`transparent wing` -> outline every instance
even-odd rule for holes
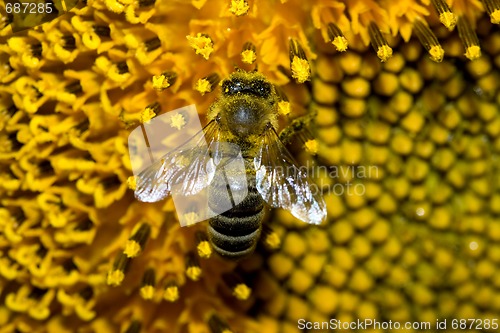
[[[290,211],[297,218],[307,223],[314,224],[320,224],[326,217],[326,206],[319,188],[309,180],[307,174],[296,166],[296,163],[289,152],[279,139],[277,134],[273,128],[269,126],[268,130],[266,130],[261,139],[259,150],[254,160],[254,164],[256,171],[256,186],[259,193],[266,202],[273,207],[280,207]]]
[[[219,126],[214,119],[189,140],[178,148],[166,154],[137,175],[136,184],[135,195],[138,200],[145,202],[156,202],[161,200],[168,196],[173,191],[187,196],[196,194],[209,185],[214,177],[216,166],[221,154],[219,141],[220,137]]]

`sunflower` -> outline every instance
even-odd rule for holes
[[[390,1],[356,0],[274,1],[241,0],[221,1],[89,0],[78,3],[53,1],[60,17],[46,16],[15,16],[8,2],[1,4],[0,39],[0,332],[190,332],[197,333],[326,331],[336,329],[387,331],[390,322],[409,332],[436,328],[468,329],[471,324],[485,331],[497,331],[500,308],[500,281],[497,277],[500,260],[500,97],[500,0],[452,0]],[[313,159],[315,167],[313,177],[323,191],[328,210],[328,222],[316,228],[303,224],[286,211],[274,209],[266,219],[261,244],[255,254],[241,262],[229,262],[213,254],[202,224],[180,228],[171,199],[155,204],[140,203],[133,197],[134,180],[127,138],[133,129],[171,110],[195,103],[202,119],[219,91],[219,82],[236,68],[260,71],[278,88],[283,123],[308,114],[312,120],[309,136],[304,134],[292,147],[299,161]],[[371,326],[351,326],[360,321]]]

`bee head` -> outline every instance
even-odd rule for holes
[[[267,98],[271,95],[272,90],[271,85],[268,81],[262,78],[248,79],[242,76],[233,75],[229,79],[222,81],[222,94],[226,96],[231,96],[239,94],[246,94],[256,96],[256,97]]]
[[[241,138],[245,138],[249,136],[262,133],[264,126],[276,117],[276,94],[273,86],[262,74],[255,72],[237,71],[221,83],[222,93],[217,105],[222,119],[226,128],[236,136]]]

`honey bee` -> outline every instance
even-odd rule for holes
[[[274,86],[261,74],[257,72],[236,71],[221,83],[222,92],[219,97],[211,106],[208,113],[208,123],[199,134],[195,135],[184,145],[175,151],[169,153],[138,174],[135,192],[136,199],[146,202],[156,202],[170,195],[174,187],[184,195],[192,195],[208,188],[208,207],[217,212],[220,198],[228,189],[232,194],[230,198],[233,205],[228,209],[223,209],[209,219],[207,233],[214,250],[224,258],[239,259],[250,255],[255,248],[261,233],[265,206],[278,207],[288,210],[295,217],[309,224],[320,224],[326,217],[326,206],[321,194],[313,189],[313,184],[302,170],[298,167],[291,154],[280,140],[276,131],[278,114],[277,106],[279,98]],[[240,152],[244,162],[243,172],[226,168],[224,172],[217,172],[225,163],[226,167]],[[209,150],[197,150],[197,143],[202,139],[206,141]],[[245,193],[240,200],[233,200],[240,193]]]

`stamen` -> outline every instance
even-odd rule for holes
[[[299,83],[303,83],[311,79],[311,69],[308,61],[304,51],[302,47],[299,42],[293,39],[290,39],[289,44],[290,66],[292,73],[292,77]]]
[[[414,28],[417,36],[421,43],[428,52],[431,60],[438,62],[442,62],[444,55],[444,51],[437,38],[433,32],[428,26],[428,25],[418,18],[414,23]]]
[[[161,106],[158,102],[154,102],[146,106],[146,107],[141,113],[140,118],[140,122],[143,123],[147,123],[152,119],[158,114],[161,112]]]
[[[137,320],[133,320],[125,332],[126,333],[139,333],[141,329],[141,323]]]
[[[291,105],[288,98],[282,89],[276,86],[275,85],[275,90],[278,97],[278,109],[279,113],[286,116],[290,114],[291,112]]]
[[[229,7],[230,12],[237,16],[239,16],[243,15],[247,13],[249,9],[249,6],[247,0],[231,0],[230,9]]]
[[[250,64],[254,63],[257,58],[256,49],[255,45],[254,44],[250,42],[246,42],[243,46],[241,53],[242,61],[243,62],[249,64]]]
[[[439,15],[439,19],[442,24],[447,28],[450,30],[454,30],[453,29],[457,23],[457,19],[454,13],[453,13],[445,0],[431,0],[432,3]]]
[[[220,79],[219,75],[215,73],[213,73],[197,81],[195,86],[195,90],[199,91],[203,96],[206,93],[211,92],[215,86],[219,83]]]
[[[174,302],[179,299],[179,289],[176,283],[174,282],[170,282],[165,288],[163,296],[164,299],[170,302]]]
[[[222,276],[223,279],[227,286],[231,289],[233,296],[240,300],[246,300],[250,297],[251,293],[251,289],[239,276],[234,273],[227,273]]]
[[[107,280],[107,284],[110,285],[117,286],[121,284],[124,278],[126,272],[128,268],[130,262],[130,258],[123,253],[119,253],[114,261],[112,270],[108,272]]]
[[[208,258],[212,255],[212,248],[208,240],[208,238],[206,234],[200,231],[197,231],[195,237],[196,235],[196,246],[198,253],[199,257],[207,259]]]
[[[197,257],[191,252],[187,255],[186,260],[186,274],[188,278],[194,281],[198,281],[200,279],[202,272],[202,270],[199,264]]]
[[[218,315],[213,314],[208,320],[208,324],[212,333],[231,333],[233,332],[229,327],[227,323],[217,316]]]
[[[146,300],[152,299],[154,295],[155,279],[155,273],[154,269],[150,268],[144,272],[144,273],[142,281],[142,285],[140,291],[140,293],[143,299],[148,299]]]
[[[475,60],[481,56],[481,50],[479,44],[479,40],[475,32],[472,28],[469,22],[465,16],[460,16],[458,20],[458,31],[460,39],[461,39],[465,49],[465,56],[470,60]]]
[[[70,83],[65,87],[65,91],[71,94],[75,94],[75,95],[83,92],[82,87],[80,83],[80,81],[75,81],[71,83]]]
[[[162,91],[168,88],[173,85],[176,81],[177,79],[177,75],[175,72],[171,71],[167,71],[160,74],[161,75],[156,75],[152,77],[153,88],[158,91]]]
[[[328,26],[328,33],[329,41],[336,47],[337,51],[342,52],[346,51],[348,47],[348,42],[340,28],[335,24],[333,23],[329,23]]]
[[[146,50],[149,52],[153,51],[161,47],[161,42],[159,38],[157,37],[155,37],[151,39],[145,42],[144,42]]]
[[[262,236],[262,240],[264,245],[268,250],[272,250],[273,251],[279,249],[281,246],[281,239],[277,233],[269,226],[265,223],[263,226]]]
[[[110,29],[108,26],[100,25],[95,25],[93,26],[93,30],[98,36],[102,37],[106,37],[109,38],[110,36]]]
[[[372,47],[373,47],[376,52],[379,59],[383,62],[385,62],[392,57],[393,51],[391,47],[389,46],[387,41],[379,29],[377,25],[373,22],[371,22],[368,27],[368,30]]]
[[[195,50],[196,54],[200,54],[201,55],[207,60],[214,49],[213,48],[214,43],[213,42],[211,38],[206,34],[199,33],[195,36],[185,36],[188,40],[189,45]]]
[[[500,1],[498,0],[482,0],[482,2],[486,10],[490,16],[490,19],[491,23],[496,24],[500,24]]]
[[[127,257],[132,258],[137,256],[143,250],[148,239],[150,234],[151,229],[148,223],[143,223],[128,241],[125,247],[124,253]]]
[[[127,184],[128,188],[134,191],[135,191],[137,184],[137,176],[133,175],[135,176],[129,176],[127,179]]]

